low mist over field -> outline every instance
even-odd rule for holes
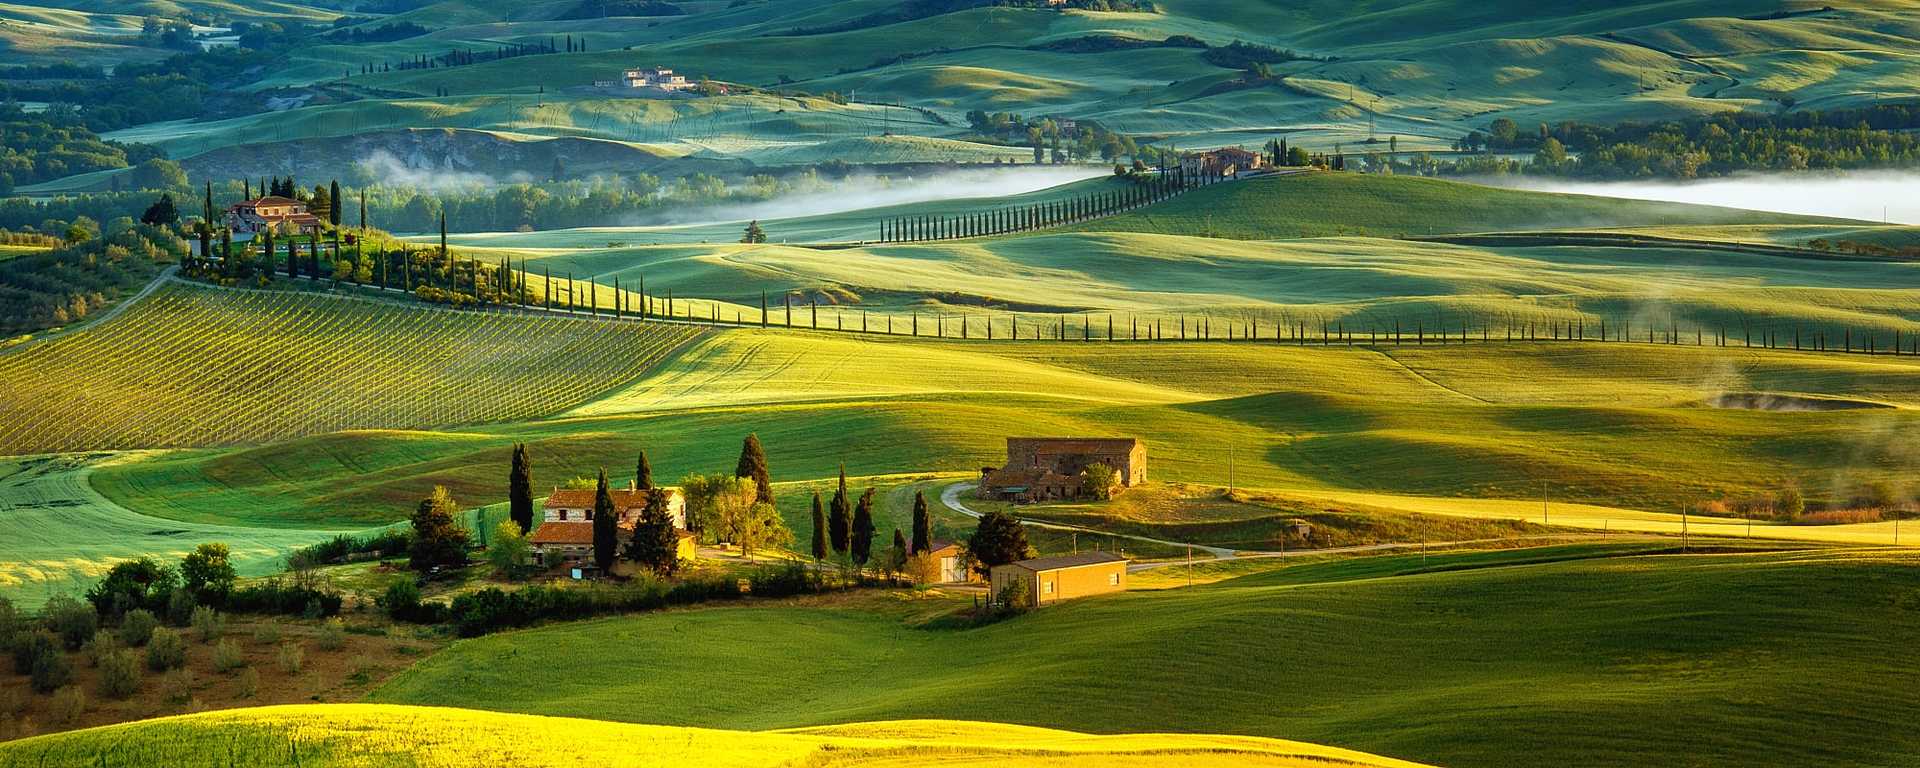
[[[1905,224],[1920,224],[1920,173],[1886,171],[1815,175],[1810,173],[1758,175],[1680,183],[1651,181],[1609,182],[1583,182],[1523,176],[1483,177],[1473,181],[1490,185],[1542,191],[1658,201],[1712,205],[1755,210]]]
[[[649,215],[644,222],[628,222],[633,225],[683,224],[753,220],[772,220],[821,215],[920,202],[1019,195],[1110,173],[1104,166],[1015,166],[993,169],[973,169],[939,172],[918,176],[877,176],[858,174],[833,182],[827,189],[799,193],[755,203],[693,208],[657,216]]]

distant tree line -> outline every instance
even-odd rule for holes
[[[880,223],[879,242],[919,242],[978,237],[1037,230],[1094,219],[1157,202],[1196,186],[1223,180],[1217,176],[1189,178],[1177,168],[1164,173],[1148,173],[1143,165],[1134,169],[1116,168],[1116,176],[1136,182],[1123,188],[1054,201],[955,215],[925,215],[891,218]]]
[[[88,128],[78,110],[66,105],[53,105],[41,113],[27,113],[17,103],[0,102],[0,135],[6,138],[0,145],[0,196],[10,194],[15,186],[32,184],[81,173],[122,168],[163,157],[158,149],[144,144],[128,144],[104,140]]]
[[[978,141],[1028,147],[1035,165],[1050,161],[1057,164],[1086,160],[1097,155],[1104,160],[1136,156],[1141,148],[1133,137],[1108,130],[1098,122],[1054,117],[1025,117],[1017,113],[1003,112],[991,113],[978,109],[967,112],[966,118]]]
[[[674,3],[661,0],[584,0],[556,17],[563,20],[608,18],[613,17],[652,17],[685,15],[685,10]]]
[[[980,8],[995,7],[1046,9],[1067,8],[1085,10],[1154,13],[1158,9],[1153,3],[1142,0],[1066,0],[1061,4],[1055,4],[1049,0],[903,0],[862,16],[828,24],[790,29],[783,34],[801,36],[829,34],[859,30],[928,18]]]
[[[1920,162],[1920,103],[1879,105],[1862,109],[1787,112],[1779,115],[1744,112],[1657,123],[1628,122],[1609,126],[1571,121],[1525,129],[1509,118],[1500,118],[1463,138],[1454,148],[1461,152],[1532,153],[1530,162],[1494,156],[1460,158],[1444,170],[1453,174],[1524,173],[1600,179],[1618,179],[1650,177],[1684,179],[1724,176],[1745,171],[1784,171],[1910,167]]]

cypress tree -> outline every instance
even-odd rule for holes
[[[533,526],[533,507],[530,463],[524,444],[516,444],[513,451],[510,475],[510,518],[520,529],[523,534],[530,533]]]
[[[618,514],[611,498],[606,470],[602,468],[598,474],[594,505],[592,512],[593,554],[595,564],[605,573],[611,569],[617,552]]]
[[[636,471],[636,489],[653,489],[652,472],[648,457],[645,451],[641,450],[638,457]]]
[[[757,485],[756,503],[774,504],[774,500],[767,461],[760,442],[755,434],[750,434],[744,439],[740,457],[736,469],[736,477],[752,478]]]
[[[341,223],[341,208],[344,206],[338,181],[333,179],[330,183],[330,194],[329,198],[330,204],[328,214],[329,223],[334,227],[339,227]]]
[[[828,551],[828,542],[827,523],[819,492],[816,490],[813,495],[811,506],[812,526],[811,553],[816,562],[825,559]]]
[[[875,530],[872,514],[874,491],[870,486],[862,495],[855,506],[850,535],[851,554],[855,563],[863,566],[870,561]]]
[[[913,509],[912,526],[912,544],[910,552],[916,554],[924,552],[931,548],[931,522],[926,500],[923,492],[916,492]]]
[[[840,469],[838,486],[832,498],[829,522],[830,545],[835,553],[845,553],[849,550],[850,542],[849,538],[852,525],[851,504],[847,494],[845,469],[843,464]]]

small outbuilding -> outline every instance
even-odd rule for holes
[[[1126,590],[1127,583],[1127,559],[1111,552],[1091,552],[1026,560],[993,567],[990,576],[990,588],[996,597],[1003,594],[1009,585],[1017,581],[1024,584],[1030,607],[1037,607],[1069,599]]]

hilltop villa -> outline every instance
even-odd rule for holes
[[[276,231],[282,231],[282,225],[290,226],[302,234],[319,233],[323,223],[319,217],[311,213],[304,203],[290,198],[275,196],[266,196],[236,203],[228,207],[225,213],[226,226],[238,234],[253,234],[270,228]]]
[[[593,83],[597,87],[648,88],[670,92],[694,89],[698,85],[688,81],[684,75],[676,74],[674,70],[660,67],[625,70],[620,80],[604,80]]]
[[[1181,169],[1187,176],[1212,175],[1231,177],[1244,172],[1266,168],[1266,159],[1262,154],[1235,147],[1226,147],[1205,152],[1189,153],[1181,157]]]
[[[569,489],[555,488],[543,504],[543,520],[532,532],[529,541],[538,563],[544,566],[575,565],[591,561],[593,537],[593,510],[596,491],[592,489]],[[622,532],[622,540],[635,526],[646,504],[647,491],[634,487],[631,480],[627,489],[610,490],[609,494],[619,515],[618,527]],[[694,560],[696,535],[688,531],[684,497],[678,488],[662,488],[668,495],[668,512],[679,535],[679,552],[682,560]]]
[[[1082,492],[1084,469],[1097,462],[1116,470],[1116,480],[1120,487],[1134,487],[1146,481],[1145,443],[1133,438],[1007,438],[1007,460],[1004,466],[983,471],[979,495],[984,498],[1026,503],[1078,498]]]

